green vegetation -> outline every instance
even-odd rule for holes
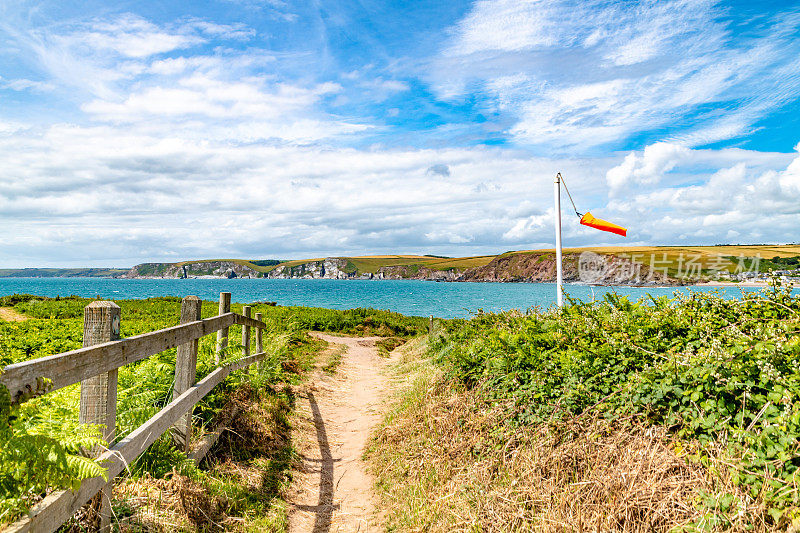
[[[783,530],[800,519],[800,299],[779,286],[729,301],[716,294],[701,293],[636,302],[611,294],[597,304],[573,301],[561,311],[489,314],[439,324],[428,349],[437,370],[426,369],[401,399],[373,443],[371,451],[386,509],[393,508],[392,527],[445,531],[451,529],[480,530],[493,523],[507,524],[501,530],[525,529],[552,520],[607,529],[614,525],[626,531],[653,530]]]
[[[376,342],[378,350],[379,355],[385,357],[389,357],[392,351],[398,347],[403,345],[406,341],[403,339],[395,337],[387,337]]]
[[[265,267],[274,266],[284,262],[283,260],[269,259],[264,260],[251,260],[250,263],[257,266]]]
[[[224,514],[246,515],[249,524],[277,523],[285,519],[285,506],[277,492],[287,478],[293,451],[284,427],[285,417],[293,402],[290,391],[282,385],[299,382],[325,344],[304,333],[310,329],[359,335],[382,335],[405,337],[419,334],[426,329],[426,319],[369,309],[341,311],[312,308],[288,308],[255,302],[252,313],[261,313],[269,326],[263,342],[271,353],[259,374],[238,371],[219,385],[194,408],[195,425],[201,433],[230,409],[230,401],[246,389],[251,400],[238,402],[250,406],[248,427],[234,427],[241,435],[251,430],[250,448],[231,445],[202,472],[194,470],[185,456],[172,447],[168,437],[162,437],[132,466],[123,486],[141,484],[151,478],[182,476],[184,488],[219,496],[212,507]],[[98,428],[78,426],[79,386],[73,385],[11,408],[6,389],[0,388],[0,460],[0,525],[8,522],[42,497],[46,490],[75,487],[82,480],[102,472],[95,463],[81,456],[78,450],[100,444]],[[47,298],[31,295],[16,295],[0,298],[0,303],[33,318],[22,322],[0,322],[0,367],[81,347],[83,309],[91,300],[77,297]],[[176,351],[171,349],[120,369],[118,378],[117,439],[122,438],[155,414],[171,400]],[[139,300],[121,300],[121,336],[126,337],[176,325],[180,312],[180,297],[164,297]],[[214,360],[215,338],[209,335],[200,341],[197,378],[201,379],[216,367]],[[226,361],[240,357],[240,327],[232,327]],[[255,489],[236,476],[246,471],[263,479],[264,485]],[[202,317],[217,315],[218,302],[203,302]],[[242,304],[232,304],[232,311],[241,312]],[[235,459],[237,467],[223,466]]]
[[[785,257],[775,256],[770,259],[762,259],[759,266],[761,271],[782,270],[794,270],[800,268],[800,255],[792,257]]]

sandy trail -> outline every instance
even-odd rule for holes
[[[12,322],[19,322],[27,320],[29,317],[19,313],[12,308],[0,307],[0,320]]]
[[[362,456],[371,430],[380,420],[381,399],[385,396],[388,381],[381,371],[389,360],[378,356],[375,342],[380,337],[352,338],[313,333],[317,337],[332,343],[345,345],[347,349],[335,374],[330,376],[320,372],[299,395],[297,431],[302,464],[295,479],[289,523],[289,533],[374,532],[380,529],[375,513],[375,499],[372,489],[372,476],[368,474]]]

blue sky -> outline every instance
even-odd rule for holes
[[[796,242],[800,240],[800,2],[486,0],[441,2],[238,0],[192,2],[9,2],[0,4],[0,225],[0,266],[129,265],[145,261],[211,257],[288,258],[402,252],[466,255],[553,246],[551,180],[561,171],[581,209],[630,227],[627,240],[583,228],[565,211],[565,245]]]

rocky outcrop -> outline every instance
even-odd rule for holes
[[[627,258],[610,254],[601,255],[590,252],[585,252],[581,254],[567,253],[563,255],[563,277],[565,282],[579,282],[602,285],[679,285],[678,281],[671,278],[664,272],[651,270],[648,265],[631,261]],[[554,282],[556,278],[556,268],[555,253],[535,253],[524,253],[503,254],[495,258],[487,265],[467,270],[457,281],[510,282]]]
[[[281,265],[267,273],[266,277],[274,279],[346,279],[356,278],[356,267],[349,263],[347,259],[343,258],[326,258],[322,260],[311,261],[293,265]]]
[[[457,269],[441,270],[436,270],[416,265],[403,265],[401,266],[390,266],[380,267],[373,277],[376,279],[410,279],[434,281],[458,281],[463,272]]]
[[[131,279],[170,279],[193,278],[251,278],[264,277],[261,273],[247,266],[231,261],[201,261],[188,263],[145,263],[135,266],[120,277]]]

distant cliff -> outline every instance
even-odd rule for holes
[[[296,264],[280,265],[265,274],[267,278],[278,279],[296,279],[300,278],[319,279],[345,279],[356,278],[357,268],[345,258],[326,258],[322,260],[309,261]]]
[[[592,253],[587,254],[565,253],[563,257],[563,278],[565,282],[580,282],[604,285],[676,285],[680,283],[661,271],[651,270],[647,264],[633,263],[626,258],[610,254],[601,255]],[[487,265],[467,270],[456,280],[470,282],[554,282],[556,278],[556,269],[555,252],[532,252],[530,253],[511,253],[498,256]]]
[[[380,267],[374,277],[377,279],[410,279],[436,281],[459,281],[464,271],[457,269],[439,270],[417,265],[403,265],[401,266],[388,266]]]
[[[199,261],[197,262],[173,263],[144,263],[135,266],[120,277],[131,279],[170,279],[193,278],[252,278],[263,277],[262,273],[245,265],[232,261]]]

